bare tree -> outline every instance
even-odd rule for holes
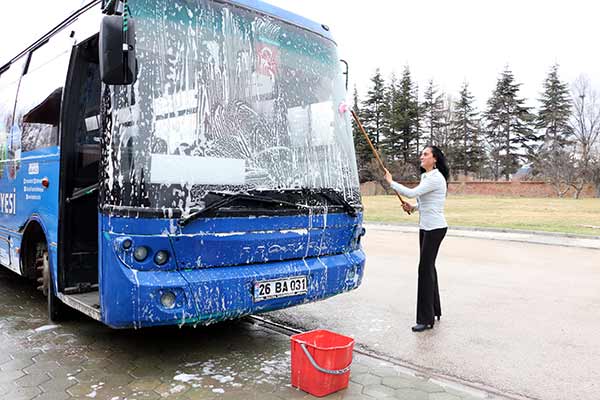
[[[600,149],[597,149],[593,158],[592,164],[590,169],[591,171],[591,182],[595,188],[595,194],[597,198],[600,198]]]
[[[572,186],[575,190],[575,197],[578,198],[586,184],[591,182],[593,178],[593,149],[598,142],[600,137],[600,98],[597,91],[593,89],[589,80],[586,76],[582,75],[574,82],[572,89],[573,112],[570,124],[576,141],[577,169],[578,171],[577,178],[573,180]]]
[[[540,151],[540,156],[538,160],[538,165],[542,170],[545,181],[552,186],[557,196],[561,198],[565,196],[571,187],[574,187],[575,183],[579,176],[579,171],[574,153],[568,148],[561,146],[556,142],[547,147],[543,147]]]

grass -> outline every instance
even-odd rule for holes
[[[449,226],[500,228],[581,234],[600,236],[600,203],[600,199],[579,199],[515,198],[476,196],[457,196],[451,195],[447,198],[445,213]],[[363,196],[363,202],[365,209],[365,221],[370,222],[401,223],[418,222],[418,215],[408,216],[402,210],[399,200],[394,196]],[[595,226],[599,228],[592,228],[588,226]]]

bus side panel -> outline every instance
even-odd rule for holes
[[[22,236],[30,219],[37,219],[44,231],[49,249],[56,246],[57,238],[57,224],[59,173],[58,129],[60,117],[61,99],[73,41],[68,32],[61,31],[42,44],[32,49],[28,56],[28,61],[19,85],[14,114],[14,125],[7,141],[7,159],[0,199],[0,207],[4,206],[5,214],[11,214],[4,224],[14,235],[10,244],[11,268],[15,270],[21,270],[18,251],[21,247]]]
[[[21,275],[20,256],[20,251],[24,231],[30,222],[35,221],[41,226],[45,233],[48,247],[56,247],[57,233],[58,189],[58,147],[49,148],[27,152],[23,158],[10,162],[4,173],[9,176],[2,179],[0,186],[0,207],[2,218],[1,226],[2,234],[6,235],[9,246],[9,264],[2,263]],[[43,184],[44,178],[50,185],[46,188]]]
[[[44,231],[51,257],[56,252],[58,229],[58,200],[59,178],[59,150],[58,145],[46,148],[26,152],[21,160],[21,165],[15,181],[16,190],[17,212],[16,217],[17,229],[21,232],[16,239],[14,252],[21,247],[21,242],[23,231],[29,221],[35,221],[39,223]],[[56,262],[51,260],[51,265],[56,265]],[[48,188],[43,183],[47,182]]]

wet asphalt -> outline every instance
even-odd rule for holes
[[[492,391],[516,397],[555,400],[598,400],[600,396],[600,250],[453,236],[451,231],[442,244],[437,264],[439,277],[443,317],[433,330],[418,334],[409,331],[415,320],[418,249],[418,233],[393,232],[371,227],[363,241],[367,257],[366,274],[362,286],[356,291],[318,303],[301,306],[297,309],[275,312],[268,316],[274,320],[306,329],[327,328],[353,336],[368,349],[430,373],[455,378]]]

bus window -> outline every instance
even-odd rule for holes
[[[9,143],[12,142],[13,122],[13,115],[18,88],[25,61],[25,56],[11,65],[9,69],[4,72],[0,77],[0,163],[2,163],[0,170],[0,178],[4,177],[4,171],[7,166],[5,162],[8,158],[8,153]]]
[[[120,179],[108,181],[113,206],[136,206],[137,199],[126,198],[126,193],[141,193],[142,172],[148,184],[144,185],[151,208],[179,207],[183,200],[183,212],[204,206],[203,193],[217,189],[234,192],[253,190],[262,191],[333,188],[353,204],[360,203],[354,153],[347,117],[336,111],[346,96],[334,43],[300,28],[242,9],[230,8],[217,2],[204,3],[170,2],[175,5],[161,18],[155,17],[164,13],[163,2],[158,0],[137,0],[129,4],[138,6],[140,11],[136,17],[136,53],[139,63],[139,81],[133,87],[114,89],[111,151],[115,154],[113,171],[119,171]],[[175,168],[178,163],[188,165],[185,169]],[[134,163],[130,162],[130,153],[134,153]]]
[[[40,104],[23,116],[22,152],[28,152],[39,148],[43,148],[58,145],[58,128],[60,116],[62,89],[61,87],[53,92]]]
[[[101,84],[97,64],[90,63],[86,63],[82,60],[78,59],[77,63],[80,67],[82,84],[77,95],[79,107],[77,111],[78,115],[74,116],[76,123],[75,131],[73,132],[75,140],[75,168],[73,175],[73,180],[75,187],[85,187],[97,183],[99,179],[100,145],[100,88]]]
[[[70,48],[67,33],[60,32],[47,43],[32,52],[29,65],[25,74],[22,79],[17,101],[16,116],[19,125],[20,137],[19,149],[21,153],[58,145],[58,120],[62,90],[70,58]],[[52,116],[41,114],[54,112]],[[25,115],[29,115],[28,121],[24,120]]]

